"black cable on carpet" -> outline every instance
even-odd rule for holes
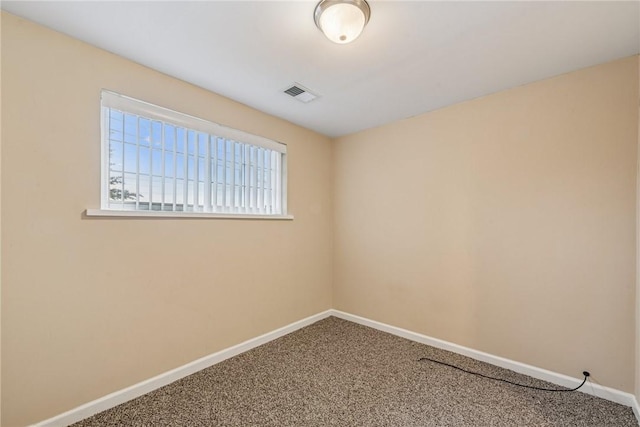
[[[428,361],[436,363],[456,369],[464,372],[470,374],[493,380],[498,381],[504,382],[509,384],[517,386],[536,390],[554,392],[570,392],[575,391],[579,389],[586,383],[587,379],[591,374],[587,371],[583,371],[584,379],[582,383],[578,386],[572,389],[551,389],[532,386],[516,383],[505,379],[497,378],[489,376],[476,372],[470,371],[448,363],[440,361],[425,357],[423,357],[417,360],[420,361]]]

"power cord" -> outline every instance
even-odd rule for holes
[[[489,376],[476,372],[470,371],[448,363],[440,361],[425,357],[423,357],[417,360],[420,361],[428,361],[446,366],[474,375],[493,380],[498,381],[504,382],[509,384],[517,386],[536,390],[554,392],[570,392],[575,391],[579,389],[586,383],[587,379],[591,374],[587,371],[583,371],[584,379],[580,385],[572,389],[551,389],[532,386],[516,383],[505,379],[497,378]]]

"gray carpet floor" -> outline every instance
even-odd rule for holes
[[[522,388],[468,374],[451,368],[418,359],[430,357],[485,374],[540,387],[557,386],[462,356],[407,340],[343,320],[330,317],[250,351],[232,358],[150,393],[84,420],[73,426],[431,426],[638,426],[631,408],[578,392],[552,393]]]

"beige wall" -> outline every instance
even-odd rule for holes
[[[39,421],[196,359],[331,307],[332,258],[331,145],[327,138],[5,13],[2,17],[2,173],[4,178],[2,192],[2,381],[2,426],[14,426]],[[99,98],[102,87],[287,143],[289,151],[289,212],[296,216],[294,221],[212,220],[83,219],[80,214],[87,208],[99,208],[100,182]]]
[[[2,118],[2,101],[1,103],[2,98],[1,91],[2,87],[1,83],[0,84],[0,212],[2,212],[1,205],[1,175],[2,177],[1,168],[1,152],[2,132],[1,128]],[[1,301],[2,279],[2,266],[1,243],[0,245],[0,331],[1,331],[2,307]],[[0,368],[0,424],[1,426],[2,414],[2,404],[1,406],[2,398],[1,392],[2,388],[2,369]],[[1,333],[0,334],[0,367],[2,366],[2,344]],[[0,82],[1,82],[2,70],[1,63],[2,63],[1,46],[1,41],[0,43]],[[1,229],[2,219],[0,213],[0,243],[2,240],[2,234]],[[2,21],[0,18],[0,34],[1,36]]]
[[[638,142],[638,58],[633,57],[531,84],[338,139],[334,146],[334,308],[578,378],[586,368],[598,383],[628,392],[634,391],[636,149]]]
[[[636,372],[635,395],[638,402],[640,403],[640,100],[639,98],[638,107],[638,155],[637,166],[636,203],[636,214],[637,218],[636,229],[636,312],[636,343],[635,366]],[[638,56],[639,68],[638,78],[640,87],[640,56]]]

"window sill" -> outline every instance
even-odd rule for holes
[[[87,217],[113,217],[136,218],[180,218],[203,219],[229,219],[252,220],[294,220],[293,215],[272,215],[250,214],[207,213],[203,212],[180,212],[158,211],[136,211],[114,210],[92,209],[86,209],[85,213]]]

